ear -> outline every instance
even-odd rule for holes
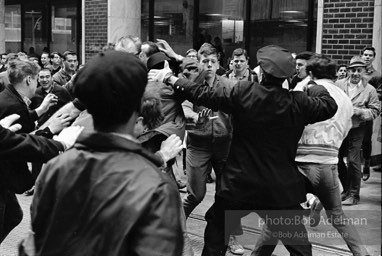
[[[136,122],[134,123],[138,124],[139,122],[143,122],[143,119],[145,119],[141,116],[139,116],[136,120]]]
[[[31,77],[29,76],[28,75],[25,79],[27,86],[31,85],[30,84]]]

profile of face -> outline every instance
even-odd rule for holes
[[[78,63],[77,56],[75,55],[67,55],[66,58],[65,62],[64,60],[65,69],[71,71],[71,72],[75,72],[77,69]]]
[[[51,72],[47,70],[41,70],[39,73],[38,77],[38,81],[44,90],[49,90],[51,88],[53,80],[51,74]]]
[[[134,136],[137,137],[142,134],[143,134],[146,129],[146,126],[143,121],[143,117],[141,116],[139,116],[136,120],[134,128]]]
[[[337,72],[337,78],[339,79],[343,79],[347,77],[347,68],[345,67],[340,67]]]
[[[308,75],[306,71],[307,60],[303,59],[296,59],[296,73],[299,78],[302,79],[306,78]]]
[[[241,72],[247,69],[248,67],[248,61],[245,56],[246,55],[242,55],[238,56],[234,56],[233,60],[232,60],[234,64],[233,69],[234,67],[235,72]]]
[[[363,54],[362,55],[362,59],[366,62],[367,66],[371,65],[374,60],[375,56],[374,57],[374,52],[371,50],[365,50]]]
[[[55,66],[56,65],[60,66],[62,64],[62,60],[60,56],[58,54],[54,54],[54,56],[52,60],[52,62]]]
[[[354,84],[358,84],[360,82],[366,71],[365,67],[354,67],[347,69],[349,70],[350,82]]]
[[[190,51],[186,56],[186,57],[197,60],[197,52],[195,51]]]
[[[199,62],[202,66],[203,71],[206,71],[206,79],[209,79],[215,77],[216,73],[217,69],[218,71],[219,65],[218,58],[216,54],[212,54],[206,56],[202,55]]]
[[[1,60],[0,64],[5,65],[7,60],[7,55],[1,55],[1,59],[0,62]]]
[[[48,54],[47,53],[43,53],[41,56],[41,63],[44,65],[50,64],[50,59]]]
[[[26,95],[30,100],[35,94],[37,88],[38,82],[38,75],[33,76],[31,75],[30,75],[25,78],[28,86],[28,95]]]

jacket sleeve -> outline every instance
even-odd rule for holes
[[[185,115],[185,118],[188,120],[192,120],[194,123],[198,118],[198,113],[194,112],[193,109],[193,104],[189,101],[187,100],[182,103],[182,107]]]
[[[234,84],[219,81],[215,86],[211,87],[203,84],[204,83],[197,84],[193,82],[189,81],[185,79],[178,79],[174,86],[174,89],[179,92],[181,92],[184,97],[191,102],[197,105],[201,105],[211,109],[211,110],[216,111],[220,110],[228,114],[233,112],[235,108],[234,102],[237,95],[238,86],[234,86]]]
[[[131,250],[134,250],[128,254],[131,255],[148,255],[153,256],[158,255],[181,255],[183,246],[183,232],[180,217],[180,199],[178,193],[172,184],[167,183],[160,186],[155,193],[145,214],[141,216],[137,224],[137,229],[133,236],[134,240],[129,242]]]
[[[23,162],[30,161],[36,162],[40,161],[45,162],[58,155],[60,151],[64,151],[63,145],[59,142],[55,141],[42,137],[32,135],[24,134],[17,134],[11,131],[0,126],[0,159],[3,160],[21,161]]]
[[[366,105],[366,108],[360,108],[361,114],[361,115],[357,116],[362,120],[367,121],[374,120],[380,114],[381,108],[380,102],[376,90],[370,84],[370,87],[372,87],[369,93],[369,99]]]
[[[338,107],[334,99],[330,95],[328,91],[321,85],[316,84],[316,85],[309,87],[308,92],[309,97],[303,92],[299,92],[295,91],[294,93],[299,102],[299,106],[304,116],[305,124],[310,124],[326,120],[334,116],[336,112]]]

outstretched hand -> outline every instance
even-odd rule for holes
[[[17,114],[12,114],[8,116],[7,116],[0,120],[0,124],[1,126],[10,130],[14,132],[15,132],[21,129],[23,127],[19,124],[13,124],[14,122],[20,118],[21,117]]]

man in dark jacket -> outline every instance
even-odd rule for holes
[[[48,163],[37,180],[35,195],[32,206],[32,228],[35,234],[36,255],[109,255],[180,255],[183,244],[183,237],[179,212],[180,202],[176,187],[167,176],[159,171],[157,167],[163,163],[154,155],[145,150],[134,138],[133,132],[147,80],[146,68],[134,55],[115,51],[107,51],[96,56],[79,72],[76,81],[75,93],[93,117],[95,133],[81,134],[73,148]]]
[[[300,202],[305,201],[305,189],[303,177],[298,171],[294,160],[296,155],[297,145],[305,125],[327,119],[333,116],[337,110],[337,106],[334,100],[322,86],[314,86],[318,97],[309,97],[302,92],[289,92],[282,88],[282,82],[294,72],[294,61],[292,55],[286,50],[277,46],[267,46],[260,49],[257,54],[258,63],[261,70],[261,84],[245,81],[240,81],[233,87],[222,84],[216,87],[210,87],[174,77],[170,73],[153,71],[149,73],[149,78],[153,80],[162,80],[173,85],[176,90],[182,92],[186,98],[194,103],[203,105],[214,110],[219,109],[233,115],[233,134],[230,152],[220,180],[220,190],[216,192],[215,201],[206,214],[207,226],[205,232],[205,244],[202,255],[224,255],[227,248],[228,237],[235,227],[237,220],[253,211],[259,214],[263,221],[269,226],[276,238],[282,241],[290,253],[297,255],[311,255],[311,247],[305,227],[301,221]]]

